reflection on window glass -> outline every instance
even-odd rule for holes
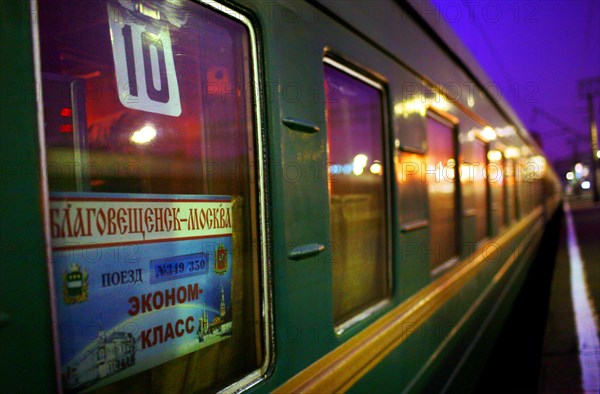
[[[506,186],[506,196],[507,218],[511,224],[516,220],[517,216],[517,198],[516,194],[517,192],[515,182],[515,163],[513,159],[508,159],[504,161],[506,162],[504,171]]]
[[[532,206],[531,199],[531,186],[530,177],[528,173],[528,167],[527,158],[522,158],[516,161],[517,165],[517,173],[516,177],[518,190],[517,193],[519,200],[518,202],[519,206],[519,213],[521,217],[523,217],[530,213],[531,207]]]
[[[334,319],[337,325],[346,321],[361,311],[386,297],[389,293],[386,218],[386,202],[382,108],[382,91],[335,68],[326,64],[325,69],[326,110],[328,139],[331,236],[333,260]]]
[[[504,186],[505,179],[503,171],[504,166],[504,159],[502,153],[497,150],[489,150],[487,154],[488,164],[487,169],[491,195],[492,199],[492,213],[494,216],[499,229],[505,225],[505,184]]]
[[[255,166],[255,132],[250,33],[244,23],[191,1],[96,1],[38,0],[38,4],[48,181],[52,199],[73,199],[89,205],[76,213],[97,214],[89,217],[105,236],[114,226],[123,238],[141,236],[141,242],[128,242],[125,259],[112,262],[112,269],[96,274],[79,259],[67,275],[69,297],[58,294],[59,316],[78,310],[77,318],[90,322],[97,330],[86,330],[90,345],[80,352],[77,343],[64,340],[65,327],[59,326],[61,339],[63,386],[77,390],[104,385],[100,392],[215,392],[261,367],[264,355],[261,323],[257,210],[258,187]],[[177,230],[206,228],[230,228],[221,239],[211,235],[191,237],[183,243],[160,244]],[[128,315],[127,325],[120,326],[99,314],[88,313],[93,297],[111,297],[109,315]],[[149,242],[162,254],[144,254]],[[153,209],[130,208],[135,204],[155,204]],[[53,250],[53,263],[59,264],[60,251]],[[151,231],[159,232],[157,241],[148,241]],[[196,278],[189,285],[180,278]],[[57,276],[57,288],[61,291],[61,277]]]
[[[430,268],[434,269],[444,263],[457,256],[458,252],[456,210],[456,169],[454,143],[454,134],[453,125],[443,122],[431,116],[427,116],[427,138],[428,148],[426,160],[427,169],[424,173],[428,187],[428,193],[430,224]]]
[[[421,170],[426,169],[426,157],[419,153],[413,153],[402,151],[398,151],[394,159],[395,175],[397,187],[402,191],[398,199],[400,223],[407,223],[421,221],[427,219],[427,189],[424,183],[424,175]],[[428,257],[423,254],[425,260]]]
[[[474,186],[473,190],[474,194],[474,206],[476,213],[476,241],[478,242],[483,240],[488,237],[488,206],[487,175],[486,171],[487,163],[487,157],[486,144],[478,140],[477,139],[473,144],[473,157],[475,165],[473,173],[473,180]]]
[[[152,9],[161,16],[159,20],[128,10],[115,0],[113,7],[101,2],[82,2],[41,0],[40,4],[43,78],[50,182],[53,190],[74,190],[74,180],[78,175],[85,180],[81,188],[91,191],[154,193],[243,194],[249,169],[247,165],[250,156],[248,129],[252,127],[248,78],[248,52],[247,33],[243,25],[190,2],[167,3],[157,2]],[[121,29],[123,48],[120,52],[111,46],[109,19],[130,17],[138,21],[112,28]],[[72,145],[75,140],[88,157],[89,165],[72,165]],[[166,30],[170,39],[169,52],[164,38],[156,45],[144,44],[144,38]],[[143,25],[149,32],[142,32],[140,56],[150,59],[141,66],[135,50],[138,42],[129,37],[140,30]],[[65,116],[60,111],[64,108],[72,110],[75,117]],[[66,126],[73,120],[78,120],[70,132]],[[125,74],[121,81],[119,74]]]
[[[539,165],[536,161],[534,156],[532,157],[528,157],[524,159],[521,169],[522,182],[523,186],[525,203],[525,209],[526,213],[530,213],[535,209],[537,204],[539,204],[539,197],[540,183],[538,178],[540,169]]]

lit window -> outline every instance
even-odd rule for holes
[[[357,76],[354,72],[347,73],[329,64],[324,64],[325,80],[328,147],[330,168],[343,169],[329,172],[329,185],[333,278],[334,321],[338,328],[361,312],[375,305],[389,295],[389,266],[386,197],[386,171],[384,149],[383,96],[381,88],[373,82]]]
[[[487,170],[487,157],[486,144],[480,140],[476,139],[472,146],[473,152],[473,162],[474,166],[473,171],[473,191],[474,207],[476,214],[476,241],[479,242],[488,237],[488,193]]]
[[[433,113],[429,113],[427,120],[427,143],[428,147],[426,159],[426,171],[422,174],[426,179],[428,192],[430,240],[429,251],[430,268],[433,270],[456,257],[458,253],[458,229],[456,217],[456,205],[457,197],[456,193],[457,171],[454,136],[454,125]]]
[[[261,202],[259,167],[262,162],[258,145],[260,128],[252,86],[256,87],[252,29],[247,19],[221,5],[217,9],[190,1],[103,1],[38,0],[47,169],[50,194],[50,225],[62,386],[68,391],[92,390],[105,385],[107,391],[172,392],[215,392],[257,372],[264,374],[268,342],[262,300],[265,294],[263,255],[259,245],[266,243],[259,216]]]
[[[487,167],[488,175],[488,181],[490,188],[492,207],[492,211],[491,213],[494,217],[498,228],[502,228],[505,224],[505,193],[506,195],[504,169],[503,171],[505,161],[501,151],[497,150],[489,150],[487,154],[488,163]]]
[[[507,218],[510,222],[514,222],[517,218],[517,190],[515,182],[515,161],[512,159],[506,159],[504,172],[506,195],[506,205],[508,212]]]

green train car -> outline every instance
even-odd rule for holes
[[[545,226],[560,202],[558,179],[541,152],[502,97],[427,2],[373,1],[51,0],[0,2],[2,71],[0,75],[1,175],[0,366],[3,392],[193,393],[200,392],[425,392],[470,389],[528,271]]]

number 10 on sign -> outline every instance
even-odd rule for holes
[[[166,26],[160,26],[148,25],[136,19],[129,10],[117,8],[109,4],[108,13],[116,78],[119,100],[125,107],[138,110],[172,116],[180,116],[181,110],[179,92],[169,31]]]

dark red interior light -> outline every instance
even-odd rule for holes
[[[96,187],[104,185],[104,180],[98,179],[94,179],[90,180],[90,185],[94,187]]]
[[[73,125],[69,124],[61,124],[59,129],[60,133],[72,133],[73,131]]]

